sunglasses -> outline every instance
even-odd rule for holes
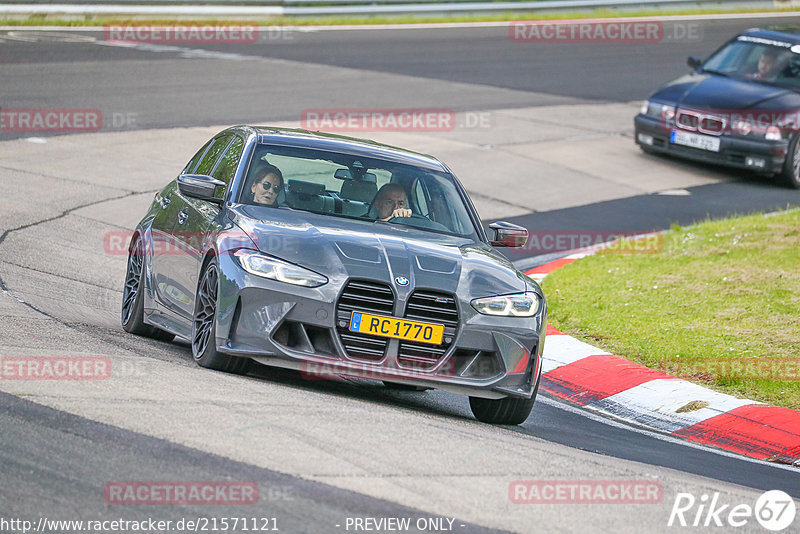
[[[280,191],[281,187],[279,184],[273,185],[270,183],[265,181],[258,184],[258,185],[262,187],[264,189],[269,191],[270,187],[276,192]]]

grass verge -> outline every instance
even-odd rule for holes
[[[700,223],[687,229],[675,226],[664,235],[663,250],[650,254],[622,254],[611,251],[584,258],[546,277],[543,286],[549,305],[549,320],[557,329],[633,361],[723,392],[800,410],[800,209],[767,216],[761,214]]]
[[[139,17],[101,17],[90,15],[66,18],[56,15],[34,15],[24,18],[0,18],[0,26],[82,26],[137,25],[241,25],[264,26],[325,26],[348,25],[441,23],[509,21],[526,20],[561,20],[591,18],[643,17],[681,15],[697,15],[739,13],[762,13],[797,12],[797,8],[767,9],[701,9],[620,11],[601,9],[577,12],[554,13],[516,12],[489,14],[425,16],[400,15],[396,16],[352,17],[342,16],[318,17],[274,17],[244,20],[240,18],[204,18],[164,17],[155,18]]]

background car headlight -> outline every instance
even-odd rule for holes
[[[329,281],[326,277],[305,268],[282,261],[251,250],[239,249],[234,255],[245,270],[251,274],[295,285],[307,287],[317,287],[325,284]]]
[[[739,120],[734,122],[732,126],[732,130],[736,133],[743,135],[748,135],[752,131],[752,127],[750,122],[746,120]]]
[[[770,126],[766,129],[765,136],[765,140],[782,140],[782,134],[780,128],[777,126]]]
[[[673,119],[675,115],[675,106],[650,101],[646,101],[642,104],[641,113],[645,115],[661,118],[668,121]]]
[[[527,292],[516,294],[481,298],[472,300],[470,305],[481,314],[497,316],[507,316],[530,317],[536,314],[540,307],[540,299],[539,295],[533,292]]]

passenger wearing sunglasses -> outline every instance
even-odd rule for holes
[[[253,199],[255,203],[265,205],[272,207],[277,207],[279,194],[284,186],[284,179],[280,170],[276,167],[268,164],[259,167],[257,176],[259,176],[250,188],[253,195]]]

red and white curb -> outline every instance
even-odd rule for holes
[[[757,459],[800,466],[800,412],[720,393],[626,360],[562,333],[548,324],[540,388],[554,396],[587,409],[631,423],[698,443],[708,445]],[[525,274],[539,281],[555,270],[595,252],[599,248],[587,249],[529,270]]]

